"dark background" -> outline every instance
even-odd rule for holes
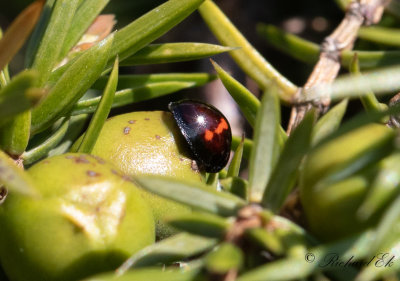
[[[272,65],[297,85],[302,85],[306,80],[312,69],[312,66],[301,63],[277,51],[268,45],[256,32],[257,23],[264,23],[273,24],[308,39],[318,43],[333,30],[343,17],[343,12],[338,8],[333,0],[306,0],[302,1],[288,0],[217,0],[216,2],[238,28]],[[141,103],[123,110],[133,110],[144,109],[148,110],[161,109],[165,110],[168,101],[185,97],[206,100],[220,108],[227,116],[231,123],[235,134],[240,134],[243,127],[249,134],[248,127],[238,113],[239,112],[220,82],[216,81],[204,87],[183,91],[176,96],[160,98],[155,101]],[[211,33],[210,33],[197,12],[196,12],[161,38],[156,42],[197,42],[218,43]],[[104,13],[114,13],[118,21],[117,28],[122,27],[149,10],[166,1],[160,0],[111,0]],[[191,62],[157,65],[121,69],[121,73],[151,73],[174,72],[214,72],[208,59]],[[0,25],[3,31],[22,9],[32,1],[18,0],[10,1],[0,0]],[[226,53],[213,58],[237,79],[248,87],[254,94],[259,95],[258,90],[254,82],[247,78]],[[11,72],[14,73],[22,69],[23,51],[11,64]],[[283,108],[283,119],[286,124],[289,114],[289,108]]]

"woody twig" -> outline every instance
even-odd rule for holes
[[[299,101],[303,100],[307,100],[303,91],[322,83],[332,83],[338,75],[340,68],[340,55],[343,50],[348,50],[352,49],[359,29],[362,25],[368,25],[375,24],[379,22],[383,13],[385,6],[389,4],[390,0],[353,0],[349,5],[344,18],[337,28],[335,29],[333,33],[326,37],[321,45],[321,50],[319,59],[307,81],[303,87],[299,89],[296,95],[297,104],[293,106],[288,128],[288,134],[299,124],[306,114],[312,107],[316,107],[318,113],[323,113],[329,108],[330,102],[330,97],[321,92],[321,96],[311,102],[303,103]]]

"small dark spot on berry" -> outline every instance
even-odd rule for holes
[[[131,181],[131,177],[127,175],[122,175],[121,178],[125,181]]]
[[[41,162],[44,164],[49,164],[51,162],[49,160],[45,160]]]
[[[128,123],[131,124],[135,124],[136,120],[129,120]]]
[[[100,176],[100,174],[94,171],[88,170],[87,173],[88,176],[91,177],[96,177]]]
[[[184,158],[180,157],[179,158],[179,159],[181,162],[184,161]]]
[[[91,162],[87,159],[86,158],[85,156],[81,155],[80,156],[75,158],[75,162],[78,163],[84,163],[86,164]]]
[[[107,162],[103,159],[99,157],[94,155],[89,155],[96,160],[98,164],[102,164],[101,165],[106,163]]]
[[[151,119],[149,118],[144,118],[144,120],[149,121]]]
[[[68,155],[64,157],[67,159],[75,159],[75,156],[72,155]]]
[[[158,140],[162,138],[158,135],[155,135],[155,138]]]
[[[123,176],[122,175],[119,171],[112,169],[111,168],[111,172],[115,175],[119,176]]]
[[[131,129],[130,127],[125,127],[124,130],[124,134],[127,135],[130,133]]]

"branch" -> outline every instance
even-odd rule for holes
[[[322,83],[332,83],[338,75],[340,68],[340,56],[342,51],[352,49],[357,36],[358,31],[362,25],[369,25],[378,23],[382,16],[385,6],[389,4],[390,0],[353,0],[349,5],[344,18],[337,28],[329,36],[325,38],[322,44],[319,59],[303,88],[298,89],[295,100],[304,100],[304,90],[308,89]],[[298,102],[292,109],[291,115],[288,128],[288,134],[300,123],[304,116],[312,107],[316,107],[319,113],[324,113],[329,107],[331,98],[322,92],[320,97],[308,103],[302,103]]]

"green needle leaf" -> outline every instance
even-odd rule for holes
[[[57,129],[55,133],[49,137],[47,139],[37,146],[25,152],[20,156],[23,160],[24,165],[28,165],[33,163],[49,155],[47,154],[60,143],[66,134],[68,130],[69,124],[69,118],[67,121],[67,119],[63,121],[61,126]]]
[[[296,229],[292,229],[288,224],[288,220],[285,221],[282,217],[277,216],[273,216],[267,223],[267,227],[258,228],[254,228],[246,230],[246,237],[265,249],[277,256],[282,256],[301,257],[303,258],[306,253],[306,250],[311,243],[308,240],[304,232],[300,232]],[[280,227],[269,227],[269,225],[274,225],[276,222]]]
[[[1,70],[0,68],[0,89],[4,87],[10,82],[10,78],[9,74],[8,65],[7,65]],[[1,28],[0,29],[0,39],[2,39],[3,35]]]
[[[224,242],[219,245],[215,250],[207,255],[205,259],[205,266],[209,272],[220,274],[225,274],[231,270],[239,270],[242,266],[244,260],[242,251],[236,246],[230,243]]]
[[[227,177],[235,177],[239,176],[240,167],[242,159],[244,146],[244,136],[243,134],[242,140],[239,145],[235,151],[234,155],[229,166]]]
[[[250,91],[231,76],[225,71],[215,62],[211,60],[212,63],[218,75],[225,87],[236,102],[242,111],[246,119],[252,127],[254,127],[258,109],[260,108],[260,102]]]
[[[28,110],[16,116],[16,117],[0,130],[0,147],[10,155],[18,156],[22,154],[25,150],[27,148],[30,136],[31,112]]]
[[[301,161],[310,148],[312,131],[315,119],[315,111],[310,111],[305,117],[288,139],[270,178],[262,199],[262,205],[268,208],[274,212],[278,212],[294,186],[298,173],[299,168]]]
[[[374,26],[375,27],[361,27],[358,32],[358,36],[362,39],[367,40],[374,42],[391,46],[399,47],[400,45],[400,29],[394,28],[390,28]]]
[[[36,1],[30,5],[23,11],[17,17],[11,24],[0,41],[0,71],[11,61],[14,56],[20,49],[23,45],[29,36],[35,25],[38,19],[43,6],[43,1]]]
[[[171,218],[167,218],[167,223],[172,226],[176,228],[193,234],[200,235],[204,237],[216,238],[221,239],[226,233],[231,224],[227,222],[227,220],[218,216],[212,215],[214,214],[193,212],[193,213],[186,214],[175,216]]]
[[[369,191],[359,209],[357,213],[360,219],[365,220],[381,209],[389,203],[391,199],[398,195],[399,188],[400,184],[400,153],[394,153],[381,161],[378,165],[379,169],[378,173],[375,177],[370,187],[369,186]]]
[[[351,175],[365,167],[382,159],[393,151],[395,147],[394,140],[396,135],[395,131],[378,124],[368,124],[338,135],[340,129],[331,135],[337,135],[337,137],[323,141],[316,145],[309,154],[302,170],[302,175],[304,182],[311,186],[330,184]]]
[[[234,176],[236,177],[229,177],[218,180],[224,190],[236,195],[237,196],[247,201],[248,199],[248,182],[244,179],[240,177]]]
[[[198,8],[198,6],[205,0],[170,0],[155,8],[115,33],[115,39],[112,46],[107,67],[111,67],[113,62],[118,54],[121,63],[128,57],[132,55],[149,44],[153,41],[161,36],[187,17]],[[66,66],[61,67],[54,72],[50,80],[58,80],[59,76],[63,73],[74,60],[71,60]]]
[[[3,184],[11,192],[17,192],[26,195],[33,196],[37,196],[38,194],[31,180],[25,172],[21,168],[17,167],[15,162],[6,154],[0,150],[0,185]]]
[[[370,72],[366,72],[361,76],[353,77],[355,76],[344,75],[335,80],[332,84],[321,84],[306,90],[305,96],[311,100],[318,96],[320,92],[325,93],[330,96],[332,100],[341,100],[345,98],[354,98],[372,91],[376,94],[391,93],[400,89],[400,66],[386,68]]]
[[[164,44],[152,44],[145,47],[131,56],[125,59],[121,65],[135,65],[156,64],[178,62],[194,60],[200,59],[231,51],[237,48],[227,47],[217,45],[201,43],[166,43]]]
[[[35,70],[25,70],[17,75],[4,87],[0,89],[0,126],[4,125],[8,121],[17,115],[31,108],[43,97],[44,91],[33,87],[37,84],[38,74]]]
[[[237,29],[226,16],[211,0],[207,0],[200,6],[199,11],[204,20],[210,29],[220,42],[222,45],[236,47],[240,47],[241,49],[230,52],[230,54],[246,74],[256,81],[264,91],[270,84],[272,80],[278,85],[280,98],[286,102],[290,102],[296,92],[297,87],[290,82],[268,63]]]
[[[162,82],[156,83],[148,84],[144,86],[134,88],[122,90],[115,93],[114,100],[112,106],[114,108],[126,105],[159,97],[179,91],[184,89],[193,87],[195,83],[191,82]],[[100,97],[97,97],[89,99],[80,101],[74,106],[73,110],[72,115],[76,115],[86,113],[90,113],[94,112],[98,105],[100,101]]]
[[[286,54],[305,63],[314,64],[318,61],[320,50],[319,45],[299,37],[293,34],[288,33],[276,27],[269,25],[262,24],[258,26],[258,33],[273,46]],[[400,60],[400,51],[367,51],[353,50],[355,51],[346,50],[341,52],[341,64],[348,69],[354,56],[357,52],[361,69],[366,69],[399,64]]]
[[[212,187],[217,188],[218,184],[219,177],[219,173],[208,173],[208,175],[207,179],[206,184]]]
[[[199,271],[193,269],[189,270],[173,269],[158,268],[154,267],[154,268],[149,267],[144,269],[138,269],[127,272],[121,276],[116,276],[115,273],[107,273],[99,275],[82,280],[83,281],[147,281],[151,280],[164,281],[193,281]]]
[[[9,154],[17,156],[21,155],[25,150],[28,144],[30,135],[31,114],[32,113],[28,110],[24,112],[19,114],[13,118],[9,119],[10,120],[7,125],[0,130],[0,147]],[[4,88],[10,81],[8,70],[8,65],[0,73],[0,85]],[[28,21],[31,20],[32,14],[28,15],[23,15],[28,18]],[[36,2],[36,6],[40,5],[40,10],[42,6],[42,3]],[[12,41],[7,47],[12,48]],[[35,21],[39,18],[37,13]],[[0,38],[1,40],[2,34],[0,29]],[[6,122],[7,117],[2,122]],[[29,23],[28,28],[29,30]]]
[[[267,40],[271,45],[284,52],[301,61],[312,64],[318,61],[319,57],[320,50],[319,45],[303,39],[299,37],[292,34],[286,32],[272,25],[262,24],[257,25],[257,30],[260,36]]]
[[[373,261],[370,266],[364,267],[354,280],[357,281],[364,281],[385,280],[387,276],[389,278],[395,275],[398,271],[400,267],[398,263],[397,249],[396,247],[385,253],[381,251]]]
[[[356,50],[350,51],[346,50],[341,53],[341,62],[344,67],[349,68],[353,59],[355,54],[359,55],[358,56],[360,68],[363,70],[366,69],[371,69],[379,67],[388,66],[398,65],[400,62],[400,51],[364,51]]]
[[[40,43],[44,35],[47,26],[51,16],[52,9],[56,0],[46,0],[41,13],[40,17],[30,38],[28,42],[27,47],[25,58],[25,64],[26,68],[31,68],[36,53]]]
[[[380,111],[375,111],[370,113],[362,112],[357,115],[346,122],[335,131],[326,137],[321,140],[317,145],[318,146],[322,145],[337,138],[360,128],[363,126],[373,123],[378,123],[385,117],[392,115],[396,115],[400,113],[400,103],[394,105],[390,107],[386,110]]]
[[[339,7],[343,10],[345,10],[345,9],[349,4],[351,0],[335,0],[335,1]]]
[[[82,141],[79,147],[78,152],[82,153],[86,153],[90,154],[95,144],[103,126],[110,112],[114,97],[117,86],[118,78],[118,56],[114,64],[113,69],[109,78],[109,81],[105,89],[95,113],[84,136]]]
[[[39,86],[44,86],[49,77],[51,72],[58,62],[61,49],[67,33],[71,25],[71,23],[79,2],[78,0],[59,0],[54,3],[50,19],[45,32],[40,42],[33,64],[33,68],[37,70],[40,74],[39,81]]]
[[[277,96],[276,89],[274,88],[264,94],[261,103],[261,107],[258,113],[255,127],[253,140],[254,142],[250,157],[249,170],[250,201],[255,202],[260,202],[262,198],[263,194],[271,175],[272,171],[279,156],[280,150],[278,143],[278,138],[281,114],[279,100]]]
[[[380,110],[382,108],[379,102],[375,96],[373,92],[368,92],[363,96],[359,97],[364,107],[367,112]],[[361,75],[360,70],[358,56],[356,53],[350,65],[350,72],[355,76],[359,76]]]
[[[267,264],[246,272],[237,279],[237,281],[262,281],[266,280],[271,281],[280,281],[304,279],[313,274],[323,270],[338,274],[340,274],[340,280],[353,280],[357,272],[351,267],[336,267],[330,266],[322,267],[322,265],[326,264],[326,260],[329,255],[337,254],[342,260],[347,260],[354,256],[354,260],[356,260],[364,258],[368,252],[368,244],[372,242],[375,236],[369,231],[365,231],[364,233],[336,242],[312,248],[305,256],[281,259]],[[313,263],[307,261],[313,259]]]
[[[171,178],[158,176],[138,176],[133,180],[145,189],[160,196],[191,206],[196,209],[198,209],[223,216],[230,216],[235,214],[239,209],[245,205],[245,201],[229,193],[223,192],[219,192],[207,186],[188,182],[180,181]]]
[[[217,72],[219,77],[223,83],[225,87],[241,109],[245,117],[251,126],[254,127],[257,114],[261,104],[259,100],[249,91],[245,87],[232,77],[225,71],[215,62],[211,60],[215,69]],[[286,134],[281,125],[279,129],[279,133],[280,143],[283,145],[287,138]]]
[[[205,84],[214,80],[217,76],[206,73],[168,73],[164,74],[150,74],[128,75],[120,75],[118,82],[118,90],[130,88],[143,87],[149,84],[164,82],[185,82],[194,83],[195,86],[201,86]],[[108,76],[101,76],[92,87],[93,89],[103,90],[108,80]]]
[[[121,61],[132,55],[168,31],[192,13],[205,0],[170,0],[155,8],[120,30],[116,33],[109,60],[109,66],[118,54]]]
[[[89,115],[87,114],[80,114],[82,115],[72,116],[70,119],[68,129],[63,139],[62,139],[60,144],[50,150],[47,155],[49,157],[63,154],[69,151],[71,146],[75,143],[77,139],[81,136],[83,131],[86,127],[87,121],[89,119]]]
[[[72,24],[66,35],[65,39],[62,45],[62,49],[59,56],[59,60],[63,59],[71,49],[79,40],[103,9],[107,5],[110,0],[84,0],[77,10],[72,20]]]
[[[61,117],[71,110],[73,105],[78,101],[100,75],[105,66],[113,40],[113,35],[111,35],[82,54],[68,69],[51,89],[44,101],[32,111],[32,132],[35,133],[45,129]]]
[[[347,109],[348,100],[346,99],[336,105],[331,109],[323,116],[318,120],[313,130],[312,139],[312,143],[315,144],[324,138],[331,134],[338,129],[342,120]]]
[[[263,228],[253,228],[246,231],[246,236],[251,240],[260,246],[277,256],[282,256],[286,253],[286,248],[281,238],[276,235],[276,233],[267,230]]]
[[[243,153],[243,158],[248,159],[250,159],[250,156],[253,145],[253,141],[249,139],[245,138],[244,140]],[[236,150],[240,144],[242,140],[242,137],[237,136],[233,136],[232,139],[232,143],[231,148],[232,150]]]
[[[9,75],[8,66],[7,66],[1,71],[0,72],[0,88],[4,87],[5,86],[9,83],[10,79]]]
[[[316,245],[320,243],[313,237],[303,228],[299,225],[292,221],[279,215],[275,215],[272,211],[264,209],[261,215],[262,218],[265,223],[267,228],[271,225],[275,231],[278,224],[281,229],[283,229],[288,232],[293,237],[299,237],[306,242],[306,245]]]
[[[160,263],[168,263],[185,259],[195,255],[197,255],[210,249],[216,245],[217,240],[189,234],[187,233],[181,233],[163,240],[155,244],[149,246],[139,251],[122,264],[116,271],[117,275],[124,275],[131,268],[135,268],[156,265]]]
[[[368,254],[372,257],[379,255],[387,254],[385,261],[382,266],[372,266],[364,268],[357,277],[356,281],[361,281],[378,280],[383,277],[392,274],[399,269],[397,252],[399,240],[399,230],[400,202],[400,198],[397,194],[397,197],[391,204],[381,219],[378,225],[375,238],[369,246],[369,250]],[[384,266],[389,260],[393,256],[395,257],[391,266]]]

